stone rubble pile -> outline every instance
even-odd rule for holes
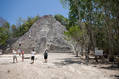
[[[19,48],[19,43],[21,43],[21,49],[23,49],[26,53],[30,53],[30,52],[33,48],[35,49],[37,53],[43,53],[46,48],[47,48],[49,52],[61,53],[65,53],[68,52],[66,53],[72,52],[72,48],[70,44],[69,45],[65,39],[64,32],[65,30],[66,32],[66,30],[65,26],[61,25],[61,23],[57,21],[54,17],[50,15],[45,15],[47,16],[40,17],[40,19],[32,25],[28,32],[26,33],[17,40],[12,46],[14,48]]]

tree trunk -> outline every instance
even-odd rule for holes
[[[106,26],[105,24],[106,28],[108,37],[109,51],[109,57],[112,56],[113,56],[113,39],[112,35],[113,37],[112,32],[112,28],[109,23],[110,20],[108,14],[106,16],[105,22],[106,20]]]
[[[76,43],[76,45],[75,49],[76,53],[75,52],[77,58],[78,56],[78,50],[77,49],[78,43]]]
[[[81,47],[81,52],[80,53],[82,57],[83,55],[83,47]]]
[[[71,45],[73,49],[73,54],[75,54],[76,53],[75,48],[73,44],[71,44]]]
[[[85,55],[86,64],[88,65],[89,59],[89,52],[90,50],[89,45],[88,45]]]
[[[78,57],[78,51],[76,51],[76,57]]]

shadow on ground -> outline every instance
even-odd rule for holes
[[[109,65],[111,66],[103,67],[99,67],[103,69],[114,70],[119,70],[119,67],[116,65]]]
[[[30,59],[32,57],[24,57],[24,59]]]
[[[119,75],[115,75],[113,76],[117,79],[119,79]]]
[[[80,58],[66,58],[62,59],[57,59],[59,60],[63,60],[59,62],[54,62],[55,65],[60,65],[61,66],[73,64],[79,64],[84,63],[80,60],[78,59]]]
[[[10,62],[6,63],[0,63],[0,65],[6,65],[15,64],[13,62]]]

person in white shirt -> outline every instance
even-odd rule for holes
[[[18,62],[17,59],[17,53],[14,48],[13,50],[12,48],[13,58],[13,63],[15,63],[15,59],[17,63]]]
[[[21,49],[19,47],[17,51],[19,55],[20,57],[21,55]]]
[[[32,56],[31,57],[32,64],[31,62],[32,65],[34,63],[35,55],[36,53],[34,49],[31,51]]]

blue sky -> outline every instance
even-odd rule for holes
[[[60,0],[0,0],[0,17],[2,17],[6,20],[11,24],[16,24],[17,19],[20,17],[26,19],[28,15],[29,16],[34,16],[39,15],[41,16],[49,14],[55,15],[56,14],[61,14],[66,17],[68,17],[68,9],[65,9],[63,8],[61,2],[60,4]]]

